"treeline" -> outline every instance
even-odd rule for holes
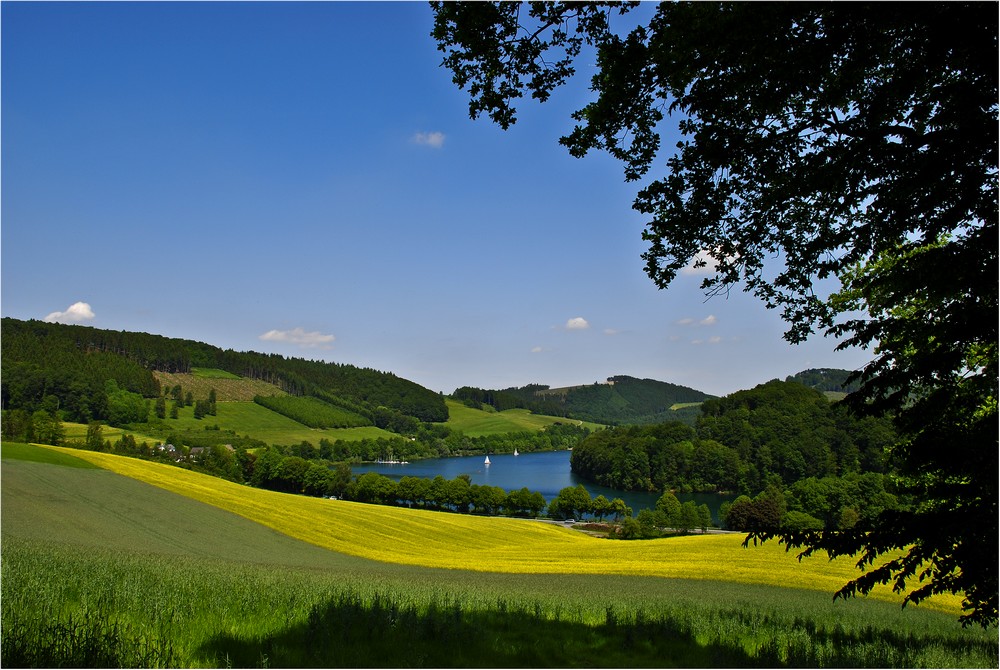
[[[819,478],[866,472],[884,472],[884,452],[896,436],[888,420],[856,419],[840,406],[831,404],[821,393],[797,383],[775,381],[702,403],[702,414],[693,428],[679,423],[615,428],[592,434],[575,448],[570,462],[574,473],[605,486],[629,490],[723,491],[753,495],[763,490],[770,483],[789,484],[811,477]]]
[[[587,427],[564,424],[555,424],[541,431],[527,431],[470,437],[441,425],[421,423],[411,437],[394,437],[354,440],[341,440],[331,441],[324,438],[315,446],[307,442],[299,445],[292,445],[287,448],[310,458],[320,458],[332,461],[367,462],[382,460],[414,460],[426,458],[512,453],[515,449],[521,453],[564,450],[574,448],[592,432]]]
[[[152,371],[190,372],[193,367],[215,368],[240,376],[266,381],[295,396],[315,396],[328,402],[332,396],[352,412],[355,407],[374,413],[379,407],[426,422],[445,422],[448,417],[447,408],[441,395],[389,373],[347,365],[249,352],[236,352],[193,341],[142,333],[110,331],[90,327],[5,318],[1,319],[2,377],[0,400],[4,409],[20,409],[30,413],[40,408],[48,395],[54,398],[64,419],[85,423],[94,420],[109,420],[105,382],[113,379],[120,388],[149,399],[162,395]]]
[[[608,382],[557,390],[541,385],[535,385],[499,390],[488,390],[471,387],[463,387],[456,390],[451,396],[472,406],[489,405],[500,411],[515,408],[524,408],[538,414],[560,416],[610,425],[627,424],[647,424],[673,420],[693,422],[698,410],[671,410],[675,404],[697,403],[712,397],[694,389],[660,381],[623,376],[609,377]]]
[[[793,532],[813,530],[845,530],[854,528],[873,529],[878,516],[884,511],[898,509],[912,503],[893,494],[890,476],[879,473],[851,473],[842,477],[829,476],[821,478],[812,477],[795,482],[783,489],[773,484],[754,497],[743,494],[730,503],[723,503],[720,509],[720,517],[726,528],[739,531],[782,530]]]

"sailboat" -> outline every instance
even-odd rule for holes
[[[519,454],[518,450],[515,447],[513,454],[514,456],[518,456]]]
[[[484,465],[487,466],[491,465],[490,464],[490,460],[488,456],[488,454],[485,459]]]

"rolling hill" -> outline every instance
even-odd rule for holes
[[[464,386],[453,393],[453,397],[471,404],[480,403],[501,410],[521,408],[542,414],[558,416],[608,425],[661,423],[667,421],[680,421],[691,424],[698,415],[698,405],[713,396],[691,388],[650,379],[639,379],[628,376],[613,376],[602,383],[558,388],[536,385],[498,390],[488,390]]]
[[[635,543],[601,540],[547,523],[381,507],[260,491],[180,469],[112,455],[4,442],[2,446],[2,659],[10,667],[519,667],[616,667],[799,666],[993,667],[996,663],[995,632],[962,629],[955,620],[956,602],[946,598],[903,610],[887,588],[864,600],[831,603],[828,590],[852,573],[851,560],[808,559],[802,564],[776,544],[743,550],[740,536],[699,536]]]

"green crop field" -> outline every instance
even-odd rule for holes
[[[113,443],[120,439],[126,433],[134,436],[136,441],[140,443],[144,441],[148,443],[153,444],[160,442],[162,438],[146,433],[142,433],[125,429],[103,425],[102,428],[102,439]],[[87,424],[68,422],[62,422],[64,434],[64,440],[74,440],[83,441],[86,439],[88,428]]]
[[[233,485],[219,488],[217,481],[174,468],[100,454],[4,444],[2,452],[2,662],[5,666],[366,667],[712,667],[737,666],[997,667],[996,631],[964,630],[955,621],[954,605],[900,609],[897,604],[874,598],[834,603],[825,587],[787,588],[732,579],[732,567],[712,542],[704,544],[700,575],[693,579],[608,573],[604,552],[594,554],[590,574],[581,574],[575,562],[520,574],[486,564],[457,569],[401,564],[391,558],[397,544],[406,555],[413,534],[430,536],[429,557],[486,550],[493,543],[521,542],[521,550],[542,545],[548,558],[583,547],[620,546],[619,558],[626,558],[638,544],[599,540],[537,522],[481,519],[467,527],[446,513],[413,514],[380,508],[278,494],[259,499],[255,490]],[[268,505],[294,531],[289,515],[315,521],[359,552],[375,546],[383,560],[376,561],[297,539],[247,518]],[[246,503],[240,515],[203,501],[219,495]],[[62,466],[78,456],[123,472]],[[511,523],[528,539],[507,535]],[[135,477],[158,481],[156,487]]]
[[[348,440],[373,439],[381,437],[392,437],[393,434],[373,426],[341,429],[312,429],[273,411],[252,402],[217,402],[217,415],[195,420],[193,407],[179,408],[177,419],[163,419],[157,424],[149,424],[155,427],[156,436],[105,426],[103,430],[104,439],[114,442],[125,432],[133,434],[138,442],[158,443],[173,431],[203,430],[217,427],[221,430],[232,430],[238,435],[251,437],[272,444],[290,445],[307,441],[316,446],[323,437],[333,442],[339,439]],[[82,440],[86,437],[87,425],[63,422],[65,438]]]
[[[460,402],[446,398],[446,403],[449,413],[448,427],[462,432],[471,437],[499,434],[521,431],[538,431],[557,423],[584,425],[594,430],[604,427],[598,424],[551,416],[535,415],[524,409],[514,409],[501,412],[489,412],[468,407]]]

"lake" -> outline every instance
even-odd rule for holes
[[[438,475],[450,480],[464,474],[469,475],[473,484],[495,486],[510,492],[524,487],[542,494],[548,503],[554,499],[562,488],[583,484],[593,498],[603,494],[607,499],[622,498],[635,513],[644,508],[654,508],[660,493],[628,492],[601,486],[587,482],[570,471],[570,451],[525,453],[518,456],[511,454],[491,454],[489,467],[484,464],[485,456],[456,457],[420,460],[404,464],[377,463],[351,464],[351,470],[354,475],[372,472],[384,475],[396,481],[405,476],[432,478]],[[676,494],[681,503],[692,499],[698,504],[707,504],[712,512],[713,518],[718,524],[718,510],[723,501],[732,500],[733,496],[694,493],[696,494]]]

